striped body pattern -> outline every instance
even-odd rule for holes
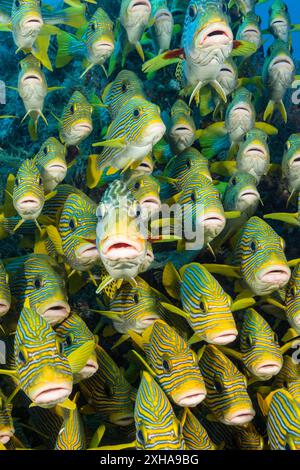
[[[103,64],[107,58],[111,55],[114,49],[114,44],[113,23],[105,11],[101,8],[97,8],[97,9],[89,22],[87,29],[83,36],[88,52],[88,62],[94,63]],[[101,50],[101,48],[97,49],[97,45],[103,43],[107,45],[111,45],[111,47]]]
[[[97,206],[93,201],[86,196],[75,194],[71,194],[64,203],[60,217],[58,228],[61,237],[63,253],[67,262],[72,268],[80,271],[84,271],[88,270],[97,263],[100,259],[96,246],[96,229],[97,223],[96,210]]]
[[[199,422],[195,415],[186,407],[186,416],[182,431],[187,451],[188,450],[216,450],[216,448],[203,425]]]
[[[143,85],[141,81],[134,72],[127,70],[122,70],[116,77],[114,81],[105,88],[102,98],[105,105],[107,105],[112,119],[115,119],[118,113],[121,108],[126,102],[134,97],[138,97],[146,99],[146,97],[143,89]]]
[[[94,411],[100,414],[103,420],[122,426],[130,425],[133,421],[133,399],[134,393],[132,388],[125,378],[123,373],[102,347],[96,346],[96,352],[99,369],[93,376],[86,380],[80,382],[79,386],[82,393]]]
[[[283,360],[283,365],[279,373],[276,377],[272,385],[274,389],[280,388],[284,388],[288,390],[288,392],[292,395],[294,399],[300,402],[300,368],[299,363],[289,356],[284,355]]]
[[[287,319],[293,329],[294,328],[299,334],[300,330],[300,314],[299,316],[300,306],[300,262],[294,269],[289,283],[287,287],[285,301],[286,310],[286,315]]]
[[[196,128],[194,120],[191,114],[191,110],[187,104],[182,100],[177,100],[171,109],[170,117],[170,121],[167,127],[167,138],[170,143],[171,147],[175,154],[179,154],[186,149],[192,146],[195,140],[196,136]]]
[[[234,430],[234,439],[237,444],[239,450],[252,451],[259,450],[263,450],[264,446],[264,441],[262,437],[258,432],[253,423],[251,422],[244,426],[235,426],[233,432]]]
[[[9,277],[2,262],[0,260],[0,318],[6,314],[9,311],[11,303],[11,295],[9,283]]]
[[[72,95],[62,114],[60,121],[60,137],[66,146],[77,145],[89,136],[93,129],[92,116],[93,108],[82,93],[75,91]]]
[[[279,389],[273,394],[270,405],[267,421],[267,429],[269,445],[271,450],[300,450],[300,407],[299,402],[296,401],[289,392],[283,389]]]
[[[240,347],[244,364],[250,373],[264,380],[268,379],[273,376],[279,373],[283,363],[283,359],[276,336],[272,329],[263,317],[253,309],[247,309],[243,314],[243,321],[240,333],[241,342]]]
[[[176,179],[179,188],[183,188],[188,181],[192,175],[202,175],[211,180],[211,176],[210,173],[207,159],[195,148],[192,147],[185,150],[177,156],[172,158],[168,163],[165,168],[164,173],[165,176]]]
[[[192,329],[199,337],[207,342],[225,344],[235,339],[238,333],[231,310],[231,300],[216,279],[208,272],[206,268],[197,263],[191,263],[180,270],[182,274],[182,281],[180,287],[180,296],[183,308],[189,315],[188,321]]]
[[[109,307],[112,312],[122,312],[117,319],[113,321],[114,328],[120,333],[128,333],[129,329],[141,334],[150,324],[163,315],[163,309],[160,304],[158,296],[154,293],[149,285],[142,278],[138,277],[136,279],[137,286],[135,287],[128,283],[124,283],[121,288],[110,302]]]
[[[214,345],[207,345],[199,363],[201,372],[204,378],[207,394],[204,404],[208,408],[210,413],[219,421],[228,425],[240,425],[250,422],[255,414],[252,404],[247,392],[246,380],[233,363]]]
[[[160,194],[160,186],[157,180],[153,176],[146,174],[139,174],[141,175],[132,176],[126,183],[128,188],[133,195],[135,199],[140,205],[143,211],[143,216],[147,217],[149,214],[154,213],[159,211],[161,205]]]
[[[13,203],[16,210],[22,219],[33,220],[37,218],[41,214],[45,200],[43,182],[38,169],[34,161],[27,159],[21,165],[17,173],[13,190]]]
[[[40,31],[43,24],[42,14],[41,13],[40,4],[38,0],[14,0],[12,6],[11,15],[11,19],[13,30],[13,37],[15,42],[18,47],[23,49],[30,50],[32,47]],[[29,24],[25,29],[23,24],[26,24],[26,20],[29,20],[33,18],[36,20],[34,25],[30,27]]]
[[[248,222],[243,227],[235,248],[234,257],[234,264],[240,264],[241,274],[245,283],[252,292],[256,295],[266,295],[285,286],[290,278],[290,272],[284,252],[284,242],[276,232],[265,222],[255,216],[250,218]]]
[[[298,134],[292,134],[286,143],[285,151],[282,160],[282,169],[283,175],[288,181],[288,185],[290,193],[291,192],[299,190],[300,186],[300,174],[297,162],[298,162],[298,158],[300,149],[300,133]]]
[[[12,411],[13,407],[12,403],[7,403],[7,399],[0,389],[0,443],[5,444],[8,442],[13,435],[15,430],[14,429],[13,421],[12,416]]]
[[[63,410],[64,420],[61,428],[58,434],[55,446],[55,450],[85,450],[86,446],[83,424],[78,411],[77,408],[74,410]]]
[[[195,406],[205,398],[206,393],[203,379],[198,366],[196,355],[188,346],[184,339],[178,335],[176,331],[165,322],[157,320],[143,332],[143,343],[147,361],[154,372],[157,380],[164,391],[172,401],[180,406]]]
[[[184,440],[181,433],[180,424],[167,397],[163,391],[148,372],[143,372],[143,374],[136,398],[135,403],[134,416],[136,428],[136,448],[140,450],[184,450]]]
[[[56,186],[62,182],[66,175],[67,171],[66,154],[66,150],[65,146],[60,143],[55,137],[50,137],[44,142],[39,151],[35,156],[35,163],[42,177],[44,186],[45,192],[49,192],[54,190]]]
[[[18,323],[15,338],[14,348],[16,367],[21,388],[32,401],[39,406],[46,407],[50,407],[65,400],[71,393],[73,384],[71,368],[66,357],[63,353],[63,349],[55,333],[45,319],[38,315],[34,308],[29,307],[29,300],[23,308]]]
[[[10,276],[10,284],[12,295],[16,298],[19,305],[22,305],[26,298],[30,299],[31,305],[36,309],[37,313],[43,317],[52,324],[58,323],[68,316],[70,309],[63,279],[59,273],[58,268],[51,259],[43,255],[36,255],[32,254],[27,256],[14,259],[9,261],[6,268]]]

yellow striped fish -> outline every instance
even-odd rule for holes
[[[77,146],[90,135],[93,129],[92,117],[93,107],[87,100],[85,96],[80,91],[75,91],[64,108],[61,118],[57,118],[59,125],[59,133],[61,141],[67,146]]]
[[[182,432],[185,444],[187,450],[216,450],[216,447],[212,441],[203,425],[199,421],[193,413],[188,409],[190,408],[185,408],[184,413],[185,414],[182,419],[183,424],[183,428]]]
[[[57,437],[55,446],[53,450],[84,450],[86,447],[86,441],[84,427],[82,420],[76,405],[76,400],[78,397],[78,392],[72,402],[74,405],[74,409],[70,409],[62,408],[56,405],[56,412],[61,414],[63,418],[63,422],[60,430]]]
[[[7,399],[0,389],[0,441],[4,446],[8,443],[14,434],[15,431],[13,423],[12,414],[13,405]]]
[[[278,374],[275,378],[272,384],[273,389],[283,388],[287,389],[289,393],[293,396],[294,399],[300,402],[300,366],[298,362],[297,362],[291,357],[287,355],[284,355],[282,368]]]
[[[183,407],[194,407],[204,400],[206,393],[204,382],[197,363],[196,354],[190,349],[185,341],[175,330],[162,320],[157,320],[142,332],[142,336],[131,333],[133,339],[145,353],[146,361],[144,361],[138,353],[135,353],[149,369],[172,402]]]
[[[66,148],[54,137],[50,137],[44,142],[39,151],[34,158],[35,163],[40,173],[43,180],[44,189],[46,193],[54,190],[58,184],[60,184],[64,179],[67,173]]]
[[[5,269],[3,264],[0,260],[0,318],[5,315],[6,315],[10,308],[11,304],[11,295],[9,283],[9,278],[8,274]]]
[[[247,392],[247,384],[246,379],[239,371],[233,363],[214,345],[207,345],[204,350],[199,363],[201,372],[204,378],[207,394],[204,404],[209,410],[209,417],[213,420],[219,421],[227,425],[240,425],[248,423],[253,419],[255,412]]]
[[[156,48],[159,54],[164,51],[169,49],[171,43],[173,32],[174,24],[174,20],[171,12],[168,7],[168,3],[167,0],[151,0],[152,12],[152,17],[154,21],[152,36],[154,37]]]
[[[300,134],[292,134],[288,139],[285,146],[284,154],[282,160],[282,169],[283,177],[287,179],[288,185],[288,189],[292,194],[300,189],[300,177],[299,166],[300,144]]]
[[[234,440],[239,450],[250,451],[264,450],[264,440],[262,436],[258,432],[256,428],[252,422],[242,426],[235,426],[233,429],[234,436]]]
[[[162,138],[165,132],[165,126],[160,116],[160,110],[158,106],[140,97],[133,97],[128,101],[126,101],[120,109],[116,117],[111,124],[104,141],[93,144],[94,147],[105,147],[100,155],[90,155],[89,158],[87,172],[87,184],[90,189],[102,184],[102,178],[106,175],[111,176],[121,170],[124,171],[132,166],[137,167],[152,150],[153,146]]]
[[[177,100],[172,107],[170,112],[170,116],[167,120],[167,129],[166,138],[170,144],[171,149],[176,156],[193,145],[195,141],[199,136],[196,130],[196,126],[193,118],[191,108],[182,100]]]
[[[149,373],[143,372],[135,403],[134,415],[136,428],[136,448],[142,450],[183,450],[185,447],[181,426],[166,395]]]
[[[129,179],[125,179],[126,184],[129,190],[132,194],[134,198],[139,204],[145,216],[146,217],[152,215],[156,213],[160,210],[161,206],[160,193],[160,186],[157,180],[153,176],[146,174],[132,174]]]

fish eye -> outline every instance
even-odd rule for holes
[[[254,242],[253,240],[250,244],[250,248],[252,252],[255,252],[257,247],[256,246],[255,240]]]
[[[43,151],[45,155],[47,155],[49,150],[50,149],[46,146],[47,147],[44,147]]]
[[[124,94],[127,90],[127,85],[124,81],[124,83],[122,83],[121,90]]]
[[[232,177],[231,183],[234,187],[237,183],[237,179],[235,176],[233,179]]]
[[[20,3],[19,0],[16,0],[15,3],[15,7],[18,8],[20,7]]]
[[[72,104],[74,105],[71,105],[70,110],[71,114],[74,114],[76,111],[76,104]]]
[[[146,444],[146,443],[144,435],[142,431],[143,430],[138,430],[137,433],[137,441],[138,439],[143,446]]]
[[[137,107],[136,109],[134,109],[133,113],[133,117],[136,118],[138,118],[140,115],[140,111]]]
[[[140,183],[138,182],[136,182],[133,187],[134,187],[134,189],[138,190],[140,187]]]
[[[113,394],[113,389],[111,385],[107,383],[105,383],[103,388],[105,393],[107,397],[113,397],[114,393]]]
[[[104,207],[101,205],[100,204],[97,208],[96,213],[96,217],[97,217],[99,221],[103,220],[105,213]]]
[[[197,6],[194,4],[189,7],[188,12],[189,17],[193,20],[196,18],[197,14]]]
[[[201,300],[200,299],[199,308],[203,311],[205,311],[205,305],[203,301]]]
[[[26,362],[26,358],[24,353],[20,350],[18,354],[18,358],[21,363],[25,364]]]
[[[76,226],[74,219],[71,219],[69,222],[69,228],[72,230],[74,230]]]
[[[36,278],[34,282],[34,287],[37,289],[41,288],[43,284],[41,279],[40,278]]]
[[[15,184],[18,188],[19,184],[19,179],[17,178],[15,178]]]
[[[267,51],[267,56],[270,57],[272,52],[270,47]]]
[[[186,165],[186,166],[189,170],[191,167],[191,161],[189,160],[187,160]]]
[[[274,332],[274,342],[278,344],[279,342],[279,338],[276,332]]]
[[[222,11],[225,13],[227,13],[227,5],[224,3],[222,3]]]
[[[214,388],[217,393],[222,393],[224,389],[223,385],[220,380],[219,378],[215,378],[214,381]]]
[[[138,293],[135,293],[133,297],[134,303],[137,304],[138,304],[139,300],[139,298]]]
[[[253,343],[253,339],[251,335],[247,335],[246,338],[246,343],[247,347],[251,348],[252,347],[254,342]]]
[[[38,185],[39,183],[39,186],[42,186],[43,185],[43,181],[41,177],[39,179]]]
[[[192,202],[195,202],[196,200],[196,196],[194,192],[190,194],[192,195],[190,197]]]
[[[58,353],[61,355],[64,353],[64,345],[62,341],[58,338],[56,338],[56,345]]]
[[[171,369],[170,364],[168,360],[164,359],[162,362],[162,366],[165,372],[167,372],[167,373],[171,371]]]
[[[91,24],[91,28],[94,32],[96,29],[96,24],[94,23]]]
[[[73,339],[74,339],[72,335],[71,334],[69,335],[65,338],[65,342],[66,346],[70,347],[73,343]]]

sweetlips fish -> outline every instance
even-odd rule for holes
[[[192,112],[188,105],[182,100],[177,100],[172,107],[170,113],[170,117],[166,118],[167,124],[167,129],[166,138],[170,145],[171,149],[176,156],[193,145],[199,134],[196,130],[195,122],[192,116]]]
[[[267,418],[267,432],[269,445],[271,450],[296,450],[300,449],[300,405],[287,390],[282,389],[278,389],[270,393],[267,398],[264,399],[258,394],[258,400],[263,413]]]
[[[189,408],[184,408],[184,414],[182,418],[182,432],[185,444],[187,450],[216,450],[216,447],[212,441],[203,425],[199,421]]]
[[[212,86],[226,103],[226,96],[221,86],[217,80],[220,70],[226,59],[233,55],[250,55],[257,50],[254,44],[238,41],[234,41],[232,31],[229,23],[229,19],[226,13],[227,9],[226,5],[220,0],[191,0],[188,5],[183,30],[181,48],[166,52],[146,62],[143,67],[144,72],[154,72],[168,65],[179,62],[176,74],[183,86],[182,95],[190,97],[189,105],[195,99],[198,104],[200,100],[200,91],[204,86],[208,84]]]
[[[253,95],[246,87],[241,87],[233,93],[231,101],[226,110],[225,121],[214,123],[201,132],[199,141],[202,148],[202,153],[208,158],[214,157],[223,150],[229,148],[229,159],[234,156],[247,133],[254,129],[259,129],[270,135],[275,135],[278,133],[277,129],[266,123],[260,122],[256,122],[256,113],[253,101]]]
[[[71,393],[73,384],[71,366],[63,352],[63,347],[52,328],[43,317],[36,312],[35,308],[30,306],[29,298],[27,298],[21,311],[14,339],[14,353],[16,369],[11,371],[2,370],[1,373],[11,376],[17,380],[18,389],[22,389],[35,406],[50,408],[56,404],[65,402]]]
[[[63,344],[64,352],[68,359],[72,361],[72,363],[76,364],[76,369],[73,367],[73,382],[77,383],[90,377],[99,370],[95,351],[96,343],[96,339],[80,316],[72,312],[68,317],[55,327],[55,332],[62,343]]]
[[[282,160],[282,171],[283,177],[287,179],[288,188],[292,195],[296,191],[300,191],[300,170],[299,172],[300,164],[300,134],[292,134],[288,139],[286,143]]]
[[[208,418],[232,426],[243,425],[251,421],[255,415],[255,412],[250,399],[247,393],[247,384],[246,379],[239,371],[233,363],[214,345],[208,345],[201,351],[202,355],[199,362],[199,366],[204,378],[207,394],[205,401],[205,405],[209,411]]]
[[[134,416],[136,429],[136,449],[145,450],[181,450],[185,449],[184,439],[183,439],[181,426],[166,395],[150,374],[144,371],[140,383],[135,402]]]
[[[248,309],[243,312],[242,325],[240,331],[240,352],[235,351],[223,348],[225,352],[241,361],[250,373],[260,380],[268,380],[279,373],[283,363],[283,357],[278,342],[277,336],[267,322],[258,312],[253,309]]]
[[[168,7],[168,3],[167,0],[151,0],[152,13],[152,17],[154,20],[153,31],[153,35],[156,46],[159,54],[164,51],[169,49],[170,47],[173,32],[174,22],[172,14]]]
[[[269,28],[264,32],[273,34],[276,39],[280,39],[285,42],[291,44],[292,40],[291,35],[292,32],[298,32],[300,29],[298,24],[291,24],[291,18],[289,13],[287,4],[281,0],[274,0],[270,6],[269,11]]]
[[[235,242],[233,257],[234,266],[230,266],[214,264],[205,265],[211,273],[221,274],[225,274],[234,278],[242,280],[242,284],[246,285],[246,290],[250,296],[266,296],[277,290],[286,286],[289,281],[291,274],[289,266],[284,253],[284,241],[268,224],[258,217],[255,216],[250,218],[240,231]],[[241,290],[245,290],[240,286]]]
[[[193,339],[188,342],[204,340],[209,343],[218,344],[227,344],[235,341],[238,334],[237,328],[232,313],[238,305],[234,305],[229,295],[225,293],[223,289],[216,279],[202,266],[198,263],[192,263],[181,268],[178,273],[172,264],[168,263],[165,268],[163,274],[163,283],[165,288],[170,296],[181,301],[183,309],[176,307],[169,303],[162,302],[163,307],[184,317],[187,321],[194,332]]]
[[[295,66],[288,44],[277,38],[268,50],[263,67],[262,78],[263,83],[268,91],[269,97],[269,101],[264,114],[264,120],[267,121],[272,119],[275,110],[278,109],[285,123],[287,123],[288,118],[286,109],[283,100],[288,90],[292,85],[295,79]]]
[[[9,283],[9,277],[2,262],[0,260],[0,318],[5,315],[6,315],[10,308],[11,304],[11,295]]]
[[[203,380],[197,362],[196,354],[189,347],[183,338],[170,326],[162,320],[156,320],[142,332],[141,336],[131,331],[129,333],[137,344],[145,353],[146,361],[134,350],[134,354],[142,361],[148,371],[153,375],[168,397],[174,403],[183,407],[194,407],[204,400],[206,392]]]
[[[96,65],[100,65],[107,76],[104,65],[114,51],[115,43],[113,31],[113,23],[105,11],[101,7],[97,9],[87,24],[80,28],[77,32],[77,36],[61,31],[57,34],[58,48],[56,59],[56,68],[64,67],[67,64],[74,58],[79,59],[83,59],[83,66],[85,69],[80,78],[81,78],[92,68]]]
[[[60,119],[56,117],[59,123],[59,130],[60,140],[67,146],[77,146],[90,135],[93,129],[92,117],[93,107],[81,92],[75,91],[64,109]]]
[[[264,450],[264,440],[262,436],[261,436],[252,422],[251,422],[243,426],[236,426],[233,428],[234,440],[239,450],[251,451]]]
[[[300,380],[300,367],[298,362],[288,355],[283,355],[283,364],[282,368],[275,378],[272,384],[272,389],[284,388],[298,401],[300,401],[300,394],[299,390]]]
[[[93,144],[94,147],[105,147],[100,155],[89,155],[87,174],[87,184],[90,189],[102,184],[102,179],[105,174],[109,176],[116,174],[120,169],[123,172],[130,167],[136,168],[149,153],[153,147],[164,135],[166,128],[160,116],[160,110],[158,106],[142,98],[137,97],[133,97],[128,101],[126,101],[120,109],[116,117],[111,124],[109,128],[104,141]]]
[[[71,403],[75,405],[69,409],[56,406],[56,412],[62,415],[63,421],[60,429],[58,433],[55,445],[54,450],[71,450],[73,451],[86,449],[86,438],[85,434],[84,425],[78,409],[76,405],[76,400],[78,399],[79,393],[77,393]]]
[[[12,32],[13,39],[17,47],[17,51],[31,52],[38,59],[50,70],[53,70],[47,52],[50,41],[50,35],[57,34],[58,28],[52,25],[61,24],[65,24],[76,28],[85,23],[85,6],[79,2],[75,4],[75,1],[71,7],[53,12],[46,9],[41,8],[40,0],[13,0],[13,2],[5,2],[0,6],[6,14],[10,15],[8,22],[0,24],[0,31]]]
[[[96,213],[98,220],[96,231],[96,243],[100,256],[101,260],[111,279],[119,279],[130,280],[136,277],[145,262],[147,254],[147,239],[148,233],[142,233],[141,208],[123,181],[115,180],[107,189],[102,197],[101,201]]]
[[[44,142],[39,151],[34,158],[35,163],[39,171],[43,181],[44,190],[46,193],[51,192],[55,189],[57,185],[61,183],[64,179],[67,173],[66,150],[65,146],[60,143],[55,137],[50,137]]]
[[[26,256],[8,260],[5,266],[10,278],[10,286],[12,295],[19,306],[23,304],[25,299],[29,299],[32,307],[36,310],[37,314],[44,318],[51,326],[59,323],[65,319],[70,313],[70,309],[63,279],[56,264],[51,258],[41,255],[32,254]]]
[[[97,345],[96,350],[98,369],[96,373],[91,377],[79,383],[79,387],[82,394],[87,401],[88,405],[86,405],[80,410],[85,414],[98,413],[102,419],[119,426],[127,426],[133,423],[134,419],[133,410],[133,400],[135,400],[135,391],[127,381],[122,370],[117,365],[113,360],[101,346]]]
[[[0,389],[0,442],[5,445],[8,443],[13,436],[15,431],[12,416],[12,412],[13,406],[11,402],[7,399]]]
[[[139,97],[147,99],[144,90],[142,81],[138,77],[133,71],[127,70],[123,70],[118,73],[115,79],[106,86],[103,92],[102,97],[103,102],[108,108],[111,118],[115,119],[119,111],[125,102],[134,97]]]
[[[123,53],[122,66],[124,66],[126,57],[130,50],[135,48],[143,61],[144,61],[144,53],[140,41],[145,29],[150,23],[152,8],[150,0],[122,0],[121,3],[119,16],[121,25],[123,26],[126,32],[127,40]]]
[[[262,38],[261,25],[262,21],[260,17],[256,15],[253,11],[246,13],[238,29],[236,36],[236,40],[243,40],[255,44],[256,48],[258,49],[262,46],[263,42]]]
[[[300,263],[298,263],[293,270],[291,278],[288,285],[286,289],[285,306],[284,310],[285,312],[286,318],[291,326],[291,327],[295,329],[297,333],[300,333],[300,314],[299,310],[300,300],[299,296],[300,288]]]
[[[268,0],[230,0],[228,6],[228,8],[233,8],[231,7],[236,6],[241,14],[245,16],[246,14],[250,12],[254,12],[254,11],[256,4],[259,4],[264,3]]]
[[[132,194],[134,198],[139,204],[142,211],[145,211],[145,215],[149,214],[149,216],[154,214],[159,211],[161,206],[160,193],[160,185],[156,178],[148,174],[137,174],[139,175],[132,174],[126,182],[127,187]]]

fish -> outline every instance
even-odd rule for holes
[[[188,105],[182,100],[177,100],[172,107],[170,112],[170,116],[167,120],[167,130],[166,137],[174,154],[177,155],[193,145],[198,136],[195,123],[193,118],[191,114],[192,112]]]
[[[99,366],[97,372],[91,377],[79,383],[79,389],[89,405],[84,405],[80,410],[83,414],[98,413],[103,420],[121,426],[128,426],[134,422],[133,401],[136,392],[126,380],[123,372],[103,348],[98,344],[96,348],[97,361]]]
[[[21,311],[16,331],[14,342],[14,351],[16,367],[16,376],[20,387],[36,407],[37,406],[48,408],[66,401],[71,393],[73,384],[71,367],[66,357],[63,353],[63,349],[54,332],[51,327],[43,317],[37,313],[35,309],[31,307],[29,299],[27,298]]]
[[[146,357],[146,362],[135,350],[135,354],[142,362],[146,368],[155,378],[172,403],[182,407],[195,407],[204,400],[206,393],[203,379],[198,366],[195,352],[191,349],[182,337],[175,330],[162,320],[156,320],[142,332],[142,336],[129,332],[133,339],[144,352]]]
[[[300,287],[300,264],[298,263],[293,270],[291,278],[288,285],[286,289],[285,303],[285,307],[284,311],[285,311],[286,318],[293,329],[294,328],[300,334],[300,325],[299,304],[298,306],[299,298],[298,294]]]
[[[11,402],[5,397],[4,393],[0,389],[0,442],[4,445],[8,444],[11,439],[14,435],[15,431],[12,416],[12,412],[13,406]]]
[[[214,345],[206,345],[202,353],[199,363],[199,366],[204,378],[207,394],[204,402],[209,412],[209,419],[223,423],[229,426],[244,425],[252,421],[255,413],[251,400],[247,392],[247,383],[246,379],[231,361]]]
[[[1,260],[0,262],[0,318],[4,316],[9,312],[11,305],[11,293],[9,283],[9,277]]]
[[[262,436],[261,436],[252,422],[251,422],[244,426],[235,426],[233,430],[234,432],[234,439],[239,450],[249,451],[253,451],[264,450],[264,440]]]
[[[148,235],[143,229],[141,217],[141,209],[124,182],[116,179],[106,190],[97,209],[96,213],[98,220],[96,231],[96,245],[102,262],[105,268],[112,279],[117,279],[130,280],[136,277],[146,259],[147,253],[147,242],[146,238]]]
[[[272,118],[275,110],[278,109],[284,122],[287,123],[288,119],[287,112],[283,100],[287,91],[292,85],[295,79],[295,65],[290,51],[288,45],[283,41],[277,38],[273,43],[268,50],[263,67],[262,80],[268,92],[269,97],[269,101],[264,113],[264,121],[270,121]]]
[[[238,332],[232,313],[232,300],[213,276],[203,267],[198,263],[191,263],[180,269],[179,274],[171,263],[168,263],[163,272],[163,284],[169,295],[176,299],[180,299],[182,304],[183,310],[179,309],[171,304],[161,303],[165,308],[184,317],[187,321],[194,332],[194,339],[199,341],[203,340],[209,343],[218,344],[227,344],[233,342],[237,338]]]
[[[90,135],[93,129],[92,115],[93,107],[87,100],[85,96],[80,91],[75,91],[64,108],[62,115],[60,119],[55,116],[59,123],[59,130],[60,140],[67,146],[77,146]]]
[[[232,55],[250,55],[257,50],[254,44],[238,41],[234,41],[232,32],[227,14],[227,6],[218,0],[199,0],[197,1],[191,0],[187,8],[183,29],[181,47],[164,53],[144,63],[142,70],[146,73],[154,72],[168,65],[175,63],[179,63],[177,67],[176,76],[183,85],[181,95],[185,96],[189,96],[189,106],[195,98],[197,105],[200,101],[200,89],[209,84],[213,87],[226,103],[226,97],[222,88],[217,80],[222,64]]]
[[[288,184],[288,188],[292,196],[294,192],[299,191],[300,187],[300,174],[298,170],[299,161],[298,160],[300,156],[300,134],[292,134],[288,139],[285,145],[284,153],[282,159],[281,166],[282,164],[282,173],[284,178],[286,178]]]
[[[114,80],[107,85],[104,89],[102,96],[102,100],[104,105],[108,107],[109,112],[112,120],[116,118],[122,106],[130,99],[136,97],[147,99],[142,81],[138,77],[133,71],[127,70],[126,69],[119,72]]]
[[[27,297],[30,301],[32,308],[51,325],[57,324],[64,320],[70,313],[70,307],[68,301],[64,280],[59,272],[59,268],[51,258],[42,255],[32,254],[26,256],[8,260],[5,265],[7,271],[9,275],[12,297],[16,300],[18,305],[21,307]]]
[[[212,441],[203,425],[199,421],[189,408],[185,408],[185,416],[181,419],[184,421],[183,428],[182,432],[185,444],[187,450],[216,450],[216,446]]]
[[[256,4],[260,4],[265,3],[266,0],[231,0],[228,5],[228,8],[233,8],[231,7],[236,6],[241,14],[245,16],[247,13],[252,12],[254,11],[255,7]]]
[[[127,43],[123,52],[122,65],[123,66],[127,55],[130,50],[135,48],[143,62],[144,60],[144,53],[140,41],[146,27],[150,22],[152,9],[151,2],[148,0],[136,1],[138,0],[122,0],[121,2],[119,15],[120,23],[125,28],[127,39]]]
[[[258,396],[260,406],[265,416],[267,416],[267,433],[270,450],[296,450],[300,448],[299,426],[300,414],[299,404],[292,396],[289,392],[283,389],[278,389],[272,393],[265,399],[260,396]]]
[[[185,446],[180,423],[174,412],[171,404],[166,395],[150,374],[144,371],[141,380],[139,388],[136,396],[134,414],[136,430],[136,449],[143,450],[184,450]]]
[[[140,204],[141,210],[145,212],[145,216],[147,217],[147,215],[151,216],[159,211],[161,207],[160,192],[160,185],[158,181],[153,176],[146,174],[138,174],[136,177],[134,173],[129,179],[125,181],[127,186],[129,190],[132,194],[135,200]]]
[[[104,64],[114,52],[115,43],[113,31],[113,23],[106,12],[101,7],[97,9],[87,24],[80,28],[77,33],[77,37],[68,33],[62,31],[57,34],[58,48],[55,64],[57,68],[63,67],[67,64],[74,58],[83,59],[83,64],[84,70],[80,77],[81,78],[96,65],[100,65],[106,76],[107,74]]]
[[[130,167],[137,167],[149,153],[153,147],[163,136],[166,129],[160,115],[160,110],[158,106],[142,98],[134,97],[124,103],[116,117],[112,122],[108,130],[104,142],[93,143],[93,147],[105,147],[100,155],[90,155],[88,159],[87,178],[87,184],[90,189],[103,184],[102,179],[105,173],[109,176],[114,175],[121,170],[123,172]]]
[[[264,318],[253,308],[248,308],[243,313],[243,318],[240,333],[240,353],[235,351],[231,354],[240,360],[250,373],[260,380],[268,380],[279,373],[283,364],[283,357],[278,342],[276,334]]]
[[[188,0],[173,0],[170,2],[170,8],[175,24],[183,24],[186,11],[188,3]]]
[[[151,0],[152,16],[154,20],[153,31],[153,35],[156,46],[159,54],[166,50],[170,48],[172,37],[174,25],[174,21],[172,13],[169,9],[167,0]]]
[[[255,44],[257,51],[263,45],[263,41],[261,27],[262,19],[252,11],[249,11],[243,18],[242,22],[239,27],[236,36],[236,40],[243,40]]]
[[[86,440],[83,422],[76,405],[76,400],[80,394],[77,392],[73,401],[75,405],[74,409],[59,408],[59,405],[57,408],[61,414],[63,418],[63,422],[60,430],[58,434],[54,449],[55,450],[82,450],[86,449]]]
[[[96,343],[96,339],[82,318],[73,311],[67,318],[54,328],[56,334],[62,343],[63,344],[64,352],[68,359],[72,357],[72,363],[76,363],[76,371],[73,367],[73,383],[77,383],[90,377],[99,370],[95,351]]]
[[[277,39],[279,39],[291,45],[292,38],[290,33],[299,31],[299,24],[292,24],[287,4],[281,0],[274,0],[270,6],[269,11],[269,28],[263,32],[271,34]]]
[[[60,143],[55,137],[50,137],[45,141],[36,155],[35,154],[34,160],[42,178],[45,193],[52,192],[65,178],[67,173],[66,150],[65,146]]]

